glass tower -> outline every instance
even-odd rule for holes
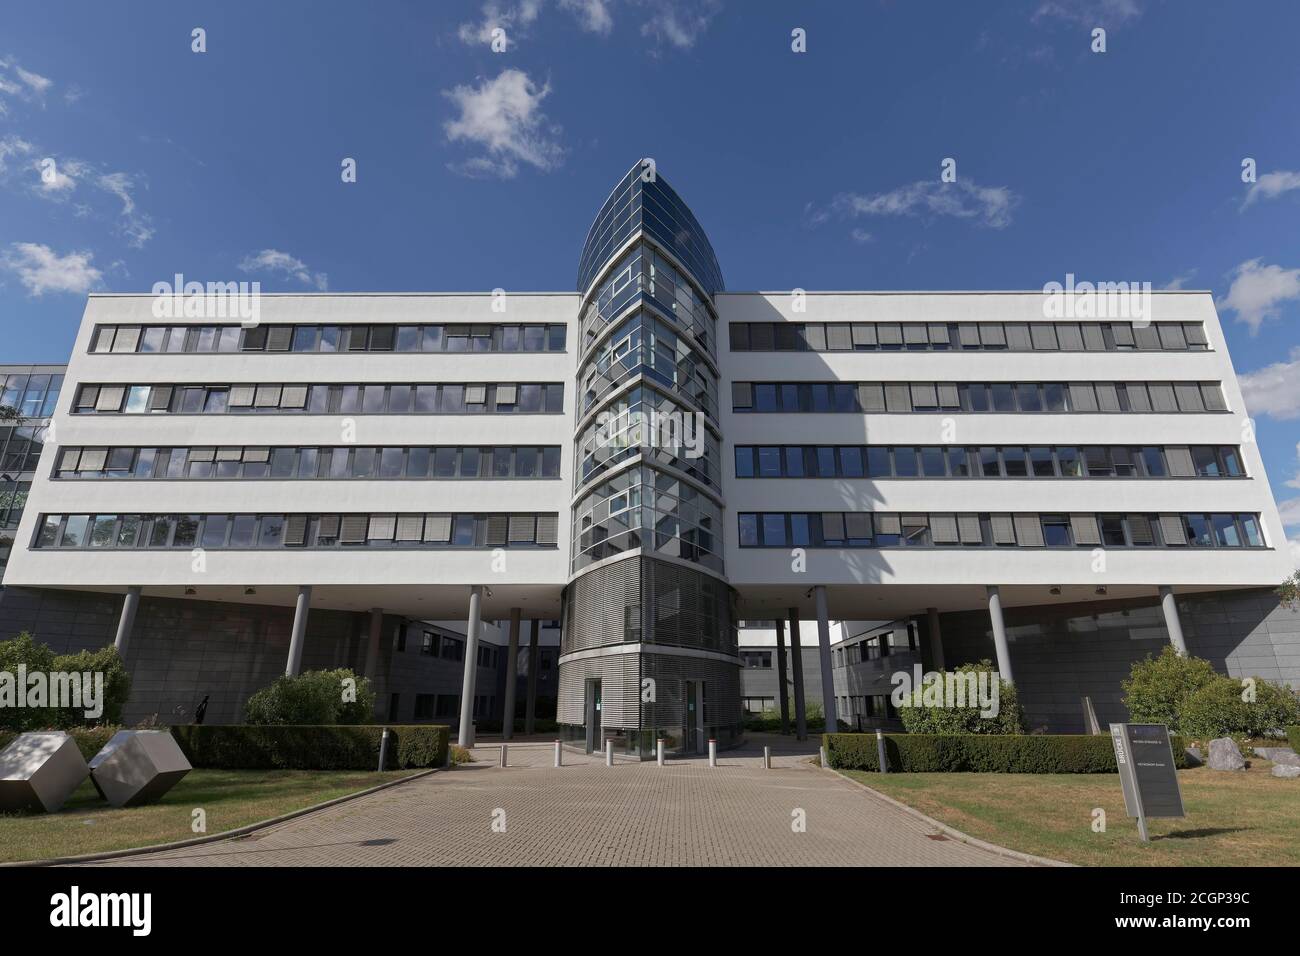
[[[611,738],[619,749],[649,758],[661,736],[670,752],[701,752],[712,737],[723,747],[738,739],[742,725],[733,594],[726,581],[722,554],[721,441],[718,420],[717,318],[711,296],[724,288],[721,272],[710,244],[696,218],[648,160],[628,171],[603,205],[590,230],[580,259],[577,287],[581,293],[571,577],[564,600],[558,716],[567,736],[598,750]]]

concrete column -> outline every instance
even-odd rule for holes
[[[540,653],[539,648],[539,632],[540,622],[535,617],[531,622],[529,646],[529,671],[527,679],[525,723],[525,734],[531,734],[535,732],[535,718],[538,674]]]
[[[999,588],[995,586],[986,586],[989,610],[992,627],[998,670],[1001,677],[1008,682],[1013,682],[1013,676],[1008,644],[1001,605]]]
[[[938,610],[934,607],[926,608],[927,616],[928,643],[932,670],[943,671],[945,667],[944,655]]]
[[[778,698],[781,724],[781,735],[789,735],[789,705],[787,693],[787,675],[784,630],[786,623],[778,618],[775,622],[776,629]]]
[[[378,662],[382,629],[382,620],[383,612],[381,608],[372,608],[370,612],[369,631],[369,639],[364,669],[364,676],[373,682],[376,677],[376,670]]]
[[[508,740],[512,738],[513,731],[516,691],[521,609],[516,607],[511,609],[507,659],[506,680],[504,695],[503,730],[503,739]]]
[[[295,607],[295,611],[291,634],[291,640],[285,674],[290,677],[299,676],[312,590],[311,586],[299,586]]]
[[[1188,651],[1184,637],[1173,591],[1172,586],[1160,586],[1159,591],[1162,609],[1170,641],[1177,653],[1181,656],[1188,656]]]
[[[114,642],[114,646],[119,656],[124,659],[133,629],[141,592],[141,586],[129,586],[124,597],[119,623]]]
[[[474,740],[473,712],[475,692],[482,586],[475,585],[470,588],[470,594],[466,635],[461,708],[458,735],[458,745],[467,748],[473,746]]]
[[[826,732],[833,733],[838,730],[836,700],[826,590],[824,586],[815,586],[814,595],[817,619],[822,686],[823,706],[825,710]]]
[[[802,660],[799,625],[799,608],[791,607],[788,612],[790,630],[792,671],[796,724],[796,740],[807,740],[806,712],[805,707]]]

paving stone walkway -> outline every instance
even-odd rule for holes
[[[473,750],[478,763],[455,768],[298,818],[242,838],[109,861],[102,865],[229,866],[321,865],[380,866],[688,865],[1015,866],[1018,861],[938,835],[934,829],[840,777],[806,762],[817,747],[782,740],[770,770],[762,769],[760,744],[719,754],[719,767],[710,769],[705,758],[671,761],[662,769],[651,762],[617,762],[613,768],[604,766],[603,756],[565,752],[565,767],[553,769],[553,745],[543,742],[512,742],[506,769],[496,766],[500,748],[487,741]]]

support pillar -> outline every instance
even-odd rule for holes
[[[535,731],[535,719],[538,675],[540,654],[539,647],[539,632],[540,622],[535,617],[531,622],[528,665],[529,669],[527,680],[525,723],[525,735],[532,735]]]
[[[1187,656],[1188,652],[1172,587],[1168,586],[1160,586],[1159,591],[1163,614],[1170,641],[1177,653],[1181,656]]]
[[[507,658],[506,681],[504,695],[503,730],[503,740],[511,740],[513,732],[517,677],[520,622],[521,610],[517,607],[510,610],[510,623]]]
[[[823,705],[825,712],[825,728],[827,733],[834,733],[838,731],[838,717],[837,713],[832,654],[831,648],[826,590],[824,586],[817,586],[813,589],[817,619]]]
[[[931,669],[941,672],[945,670],[945,664],[939,616],[937,608],[929,606],[926,610],[927,616],[927,641],[929,649]]]
[[[290,677],[298,676],[301,669],[301,662],[305,640],[305,635],[312,591],[311,586],[299,586],[296,600],[294,617],[291,633],[291,638],[285,674]]]
[[[796,740],[807,740],[807,732],[801,646],[800,642],[799,615],[798,608],[792,607],[787,611],[790,628],[791,654],[796,726]]]
[[[783,620],[777,619],[775,623],[776,635],[777,676],[781,734],[788,735],[790,731],[789,724],[789,705],[787,689],[787,676],[785,642],[784,634],[785,624]]]
[[[1008,644],[1001,605],[999,588],[995,586],[986,586],[987,595],[998,669],[1000,677],[1010,683],[1014,682]]]
[[[116,634],[114,646],[120,658],[125,659],[128,645],[133,629],[141,592],[141,586],[129,586],[124,597],[118,628]]]
[[[461,704],[458,734],[458,745],[464,748],[473,747],[474,737],[473,712],[475,697],[478,639],[479,639],[482,586],[475,585],[470,588],[470,593],[466,635]]]
[[[378,662],[382,629],[382,620],[383,612],[381,608],[372,608],[370,612],[369,629],[369,639],[363,675],[373,683],[376,678],[376,671]]]

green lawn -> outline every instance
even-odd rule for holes
[[[193,770],[156,804],[114,810],[100,798],[88,779],[57,814],[0,814],[0,862],[42,859],[102,852],[183,840],[205,835],[191,830],[192,812],[198,807],[206,812],[206,836],[241,827],[420,772],[413,770],[382,772],[345,771]]]
[[[1246,772],[1214,772],[1203,767],[1178,772],[1187,817],[1147,821],[1152,842],[1141,844],[1135,820],[1126,816],[1118,775],[923,773],[883,774],[844,770],[844,774],[976,838],[1024,852],[1082,865],[1223,866],[1300,866],[1300,781],[1271,777],[1269,761],[1255,760]],[[1106,833],[1092,831],[1092,810],[1098,806],[1106,810]]]

